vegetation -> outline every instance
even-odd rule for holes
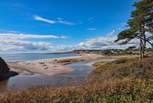
[[[58,87],[48,87],[34,88],[27,90],[23,91],[19,91],[15,93],[9,93],[0,96],[0,103],[151,103],[153,99],[153,57],[149,57],[151,58],[146,58],[142,61],[137,61],[137,58],[133,59],[122,59],[111,62],[99,62],[95,64],[95,68],[92,74],[89,76],[89,80],[85,83],[81,85],[74,86]]]
[[[151,58],[146,58],[142,61],[137,61],[137,58],[131,59],[120,59],[112,62],[106,63],[103,62],[97,63],[95,65],[96,68],[91,76],[93,79],[100,80],[114,79],[118,78],[116,79],[121,79],[127,77],[133,79],[139,79],[148,80],[153,79],[152,77],[153,77],[152,75],[153,67],[152,68],[153,64],[153,58],[149,57]],[[103,68],[105,69],[102,69]]]
[[[140,47],[139,45],[140,51],[140,58],[142,59],[144,56],[146,45],[146,43],[150,44],[152,47],[153,49],[153,41],[152,43],[153,37],[153,1],[151,0],[142,0],[138,2],[137,2],[134,4],[135,8],[135,10],[131,13],[131,17],[128,21],[128,28],[124,30],[118,34],[118,39],[115,41],[117,42],[121,40],[125,40],[120,44],[124,44],[136,38],[140,40]],[[152,35],[148,37],[147,33],[152,34]]]
[[[54,62],[62,64],[67,64],[77,62],[83,61],[79,59],[59,59],[57,60],[58,59],[54,60]]]
[[[103,55],[109,55],[107,56],[112,55],[110,56],[115,55],[123,55],[130,54],[134,54],[138,55],[139,53],[138,54],[138,49],[137,49],[134,47],[130,47],[125,50],[121,49],[113,49],[99,50],[76,50],[73,52],[82,53],[91,53]],[[150,51],[149,48],[148,51]]]

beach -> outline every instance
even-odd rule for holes
[[[60,74],[72,72],[73,70],[73,68],[67,67],[64,65],[66,64],[74,62],[85,61],[92,61],[97,60],[102,57],[101,55],[91,54],[82,54],[79,56],[74,56],[68,57],[56,58],[44,59],[38,60],[26,61],[22,61],[8,62],[8,65],[12,71],[14,71],[20,74],[30,75],[33,74],[39,74],[49,76]]]

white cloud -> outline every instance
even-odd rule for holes
[[[0,33],[0,39],[26,39],[30,38],[37,39],[48,39],[46,38],[53,39],[63,39],[68,38],[66,36],[62,36],[50,35],[41,35],[29,34],[15,33]]]
[[[114,43],[117,37],[114,29],[113,31],[104,35],[98,37],[94,37],[90,39],[88,39],[79,43],[75,45],[66,45],[58,44],[60,45],[52,46],[55,45],[50,43],[52,42],[34,41],[32,40],[35,39],[48,39],[52,38],[56,39],[60,39],[67,38],[64,36],[46,35],[39,35],[25,34],[7,33],[0,33],[0,52],[36,52],[52,52],[63,51],[67,51],[79,49],[122,49],[127,48],[130,46],[138,46],[139,40],[136,39],[129,42],[128,44],[124,45],[119,45],[118,43]]]
[[[94,37],[90,39],[88,39],[79,43],[75,45],[64,45],[53,47],[55,51],[69,51],[73,50],[86,49],[93,49],[97,50],[102,49],[100,50],[109,49],[123,49],[127,48],[131,46],[136,46],[137,48],[139,41],[140,40],[135,39],[129,42],[128,44],[124,45],[119,45],[119,43],[116,43],[114,42],[117,38],[115,30],[110,31],[112,32],[105,34],[107,35],[103,35],[98,37]]]
[[[53,47],[48,43],[46,42],[35,42],[29,41],[15,40],[2,40],[4,41],[0,41],[0,51],[7,52],[27,52],[31,51],[31,52],[35,51],[39,52],[40,51],[47,51],[51,48]]]
[[[35,20],[45,22],[51,24],[58,24],[71,25],[76,25],[74,23],[67,21],[62,18],[58,18],[55,20],[48,19],[37,15],[34,15],[33,18]]]
[[[44,42],[40,41],[41,39],[64,39],[67,37],[65,36],[48,35],[39,35],[25,34],[9,33],[0,33],[0,51],[3,52],[10,52],[8,51],[15,52],[27,52],[38,51],[36,52],[43,51],[49,51],[52,47],[51,43],[49,42]],[[40,40],[36,41],[33,40],[36,39],[40,39]]]
[[[79,43],[76,47],[76,49],[124,49],[129,47],[130,46],[137,46],[139,42],[138,40],[133,40],[128,43],[129,44],[123,45],[119,45],[119,44],[114,42],[117,38],[117,36],[115,34],[115,30],[113,30],[113,31],[109,33],[104,36],[97,37],[90,39],[84,41]]]
[[[76,25],[74,23],[67,21],[62,18],[57,18],[57,21],[56,22],[60,24],[71,25]]]
[[[47,19],[36,15],[33,16],[34,20],[41,21],[51,24],[55,24],[56,22],[57,21]]]

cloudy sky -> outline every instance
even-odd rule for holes
[[[127,20],[130,16],[130,13],[133,9],[132,5],[134,1],[132,0],[36,0],[20,0],[1,0],[0,3],[0,52],[45,52],[66,51],[76,49],[98,49],[121,48],[127,48],[125,47],[136,45],[135,40],[127,45],[121,46],[113,42],[116,38],[117,33],[123,29],[126,25]]]

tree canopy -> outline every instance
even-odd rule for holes
[[[118,36],[117,40],[114,41],[117,42],[118,42],[122,40],[124,42],[120,43],[123,44],[127,43],[133,39],[135,39],[136,38],[140,40],[139,49],[140,47],[140,55],[142,59],[145,51],[146,45],[146,43],[149,43],[152,47],[153,49],[153,42],[151,42],[153,39],[153,0],[142,0],[134,3],[135,10],[131,12],[131,19],[130,17],[127,23],[128,24],[128,28],[122,31],[118,34]],[[147,32],[152,34],[152,36],[148,37],[146,35]]]

